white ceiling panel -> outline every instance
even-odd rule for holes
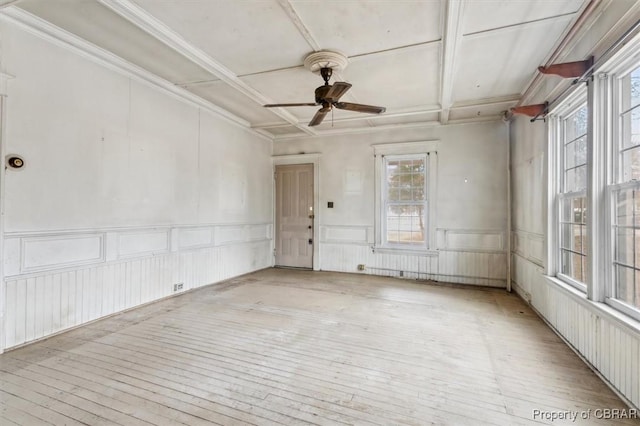
[[[64,29],[149,71],[172,82],[190,81],[212,79],[212,75],[139,28],[102,5],[92,0],[59,0],[53,1],[31,0],[23,0],[18,4],[21,8]]]
[[[335,109],[316,130],[344,130],[447,120],[463,120],[487,117],[499,118],[499,113],[511,106],[537,73],[537,68],[546,59],[589,0],[464,0],[459,23],[456,15],[444,16],[447,7],[461,0],[110,0],[105,7],[97,0],[22,0],[18,6],[176,84],[250,122],[252,126],[282,124],[265,130],[277,136],[304,134],[285,120],[290,116],[306,124],[320,107],[290,107],[279,110],[263,108],[258,102],[289,103],[314,102],[314,89],[323,84],[321,77],[308,71],[302,66],[304,58],[315,49],[337,50],[349,55],[349,64],[343,71],[335,71],[331,83],[345,80],[354,86],[342,97],[343,101],[387,107],[387,113],[377,116]],[[451,78],[442,82],[443,45],[456,46],[447,62],[452,67]],[[211,69],[206,71],[188,60],[194,50],[204,51]],[[435,112],[442,101],[446,111],[453,104],[448,115]],[[444,22],[451,24],[451,34],[444,35]],[[183,51],[184,55],[164,44],[160,39]],[[155,25],[159,19],[167,28]]]
[[[369,122],[360,120],[348,121],[332,121],[330,115],[327,115],[324,120],[320,125],[314,127],[314,129],[322,131],[325,130],[331,130],[352,129],[366,127],[370,127]]]
[[[403,0],[392,0],[322,1],[292,0],[291,3],[304,24],[322,49],[336,49],[350,56],[396,48],[441,39],[441,14],[442,8],[440,0],[407,1]]]
[[[453,102],[504,96],[516,93],[522,93],[527,83],[537,72],[537,68],[543,61],[572,18],[568,16],[548,21],[540,21],[526,26],[512,27],[498,31],[489,32],[463,38],[457,63],[453,89]]]
[[[160,1],[156,0],[134,0],[143,8],[178,33],[194,46],[202,50],[238,75],[288,67],[302,64],[305,56],[313,50],[276,0],[245,1],[219,0]]]
[[[300,103],[315,102],[315,97],[314,92],[316,87],[324,84],[322,78],[318,75],[310,72],[303,67],[299,67],[284,70],[245,76],[240,79],[270,99],[275,103]],[[318,107],[308,107],[290,107],[285,109],[300,119],[309,119],[317,112]]]
[[[519,24],[577,12],[586,1],[582,0],[531,0],[525,1],[503,0],[483,0],[481,1],[469,1],[465,3],[463,25],[463,34],[470,34]]]
[[[215,81],[215,82],[199,84],[185,87],[189,91],[247,120],[252,123],[263,122],[277,123],[278,122],[286,123],[276,115],[268,109],[256,104],[255,102],[221,81]]]
[[[387,108],[400,108],[439,103],[440,42],[435,42],[427,45],[388,52],[383,54],[363,56],[353,59],[343,74],[347,81],[353,84],[351,91],[359,103],[383,106]]]
[[[276,127],[264,129],[266,131],[270,133],[275,136],[292,135],[299,135],[301,136],[305,134],[302,131],[296,127],[292,126],[286,126],[282,127]]]
[[[426,113],[406,115],[386,117],[385,118],[384,114],[370,122],[375,126],[379,126],[397,124],[421,123],[434,122],[439,120],[439,113],[435,112]]]

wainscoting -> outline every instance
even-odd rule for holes
[[[11,348],[105,316],[184,291],[271,266],[272,262],[272,224],[222,225],[114,229],[86,232],[67,232],[40,234],[8,234],[5,240],[5,348]]]
[[[436,233],[436,250],[408,252],[399,252],[389,249],[375,247],[373,227],[361,226],[320,226],[320,248],[321,270],[344,272],[358,272],[375,275],[402,277],[498,287],[506,287],[506,261],[505,238],[503,232],[494,230],[438,229]],[[366,265],[364,271],[358,271],[358,264]]]
[[[640,334],[629,325],[630,319],[626,319],[604,304],[591,302],[581,293],[544,275],[542,264],[542,236],[516,231],[514,235],[514,251],[512,255],[513,289],[534,308],[571,346],[621,394],[636,407],[640,407]]]

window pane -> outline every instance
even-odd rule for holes
[[[561,268],[563,274],[567,275],[580,282],[585,282],[585,256],[579,254],[573,253],[567,250],[562,250],[562,254],[561,259],[562,263]]]
[[[425,234],[424,205],[394,204],[396,205],[389,205],[387,211],[387,242],[391,243],[412,244],[424,244],[425,240]]]
[[[640,191],[632,189],[623,189],[616,192],[615,203],[615,225],[622,226],[629,226],[640,227]]]
[[[621,81],[622,92],[621,103],[621,111],[624,112],[640,104],[640,66],[626,76]]]
[[[561,198],[561,214],[562,212],[560,227],[561,272],[580,282],[585,282],[586,276],[586,254],[588,247],[588,238],[586,224],[587,214],[585,197]]]
[[[634,146],[640,145],[640,108],[637,108],[622,115],[622,141],[621,139],[622,149]]]
[[[565,173],[565,185],[564,192],[572,192],[581,191],[585,190],[586,186],[586,165],[583,165],[572,169],[568,169]]]
[[[620,265],[616,265],[616,299],[620,300],[628,304],[637,308],[640,308],[640,275],[637,270]]]
[[[624,182],[634,180],[640,180],[640,147],[621,152],[621,163],[622,181]]]
[[[616,262],[632,267],[634,267],[635,248],[634,243],[635,243],[634,236],[634,230],[629,228],[617,228],[616,233],[615,256],[614,258]]]
[[[424,190],[425,186],[425,168],[424,159],[414,159],[416,160],[387,161],[387,199],[390,201],[425,201],[425,196]]]
[[[571,198],[563,198],[561,202],[561,222],[563,223],[586,224],[587,218],[586,197],[573,197]]]
[[[565,120],[565,143],[572,141],[583,135],[587,133],[587,120],[588,116],[587,111],[588,111],[586,105],[579,109]]]

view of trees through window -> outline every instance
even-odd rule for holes
[[[386,220],[386,243],[396,244],[425,245],[425,239],[426,167],[426,157],[422,155],[409,158],[390,158],[385,162],[386,190],[385,208]]]

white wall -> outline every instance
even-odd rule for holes
[[[300,140],[290,139],[274,142],[274,156],[319,152],[319,179],[320,205],[315,211],[320,224],[319,269],[336,271],[355,272],[358,264],[366,264],[365,273],[395,275],[399,273],[376,268],[401,270],[408,276],[428,277],[440,280],[502,287],[506,285],[507,163],[508,129],[504,123],[497,121],[484,123],[426,127],[408,130],[380,131],[374,133],[312,138]],[[437,252],[430,256],[411,254],[394,254],[380,251],[372,252],[375,208],[374,203],[374,144],[419,141],[438,140],[437,163],[436,225],[438,239]],[[334,209],[327,208],[327,201],[334,201]],[[417,276],[406,271],[420,272]]]
[[[4,313],[0,351],[133,306],[173,294],[173,284],[183,283],[186,290],[271,265],[272,204],[271,165],[271,142],[237,125],[126,74],[115,72],[79,53],[37,37],[5,22],[0,25],[2,71],[14,76],[7,88],[4,151],[24,156],[26,167],[20,171],[7,170],[1,177],[4,188],[4,278],[0,311]]]
[[[512,234],[513,242],[511,255],[513,288],[524,299],[596,370],[604,377],[607,382],[631,403],[640,408],[640,325],[600,303],[591,302],[584,294],[545,278],[547,263],[547,173],[547,126],[543,121],[530,122],[528,117],[518,117],[510,124],[510,136],[512,179]],[[562,57],[568,60],[581,60],[593,53],[597,58],[626,28],[622,23],[633,24],[638,18],[638,3],[626,1],[602,2],[608,7],[600,12],[597,19]],[[559,78],[551,77],[532,96],[531,104],[553,99],[547,97],[559,82]],[[636,9],[629,12],[631,5]]]

